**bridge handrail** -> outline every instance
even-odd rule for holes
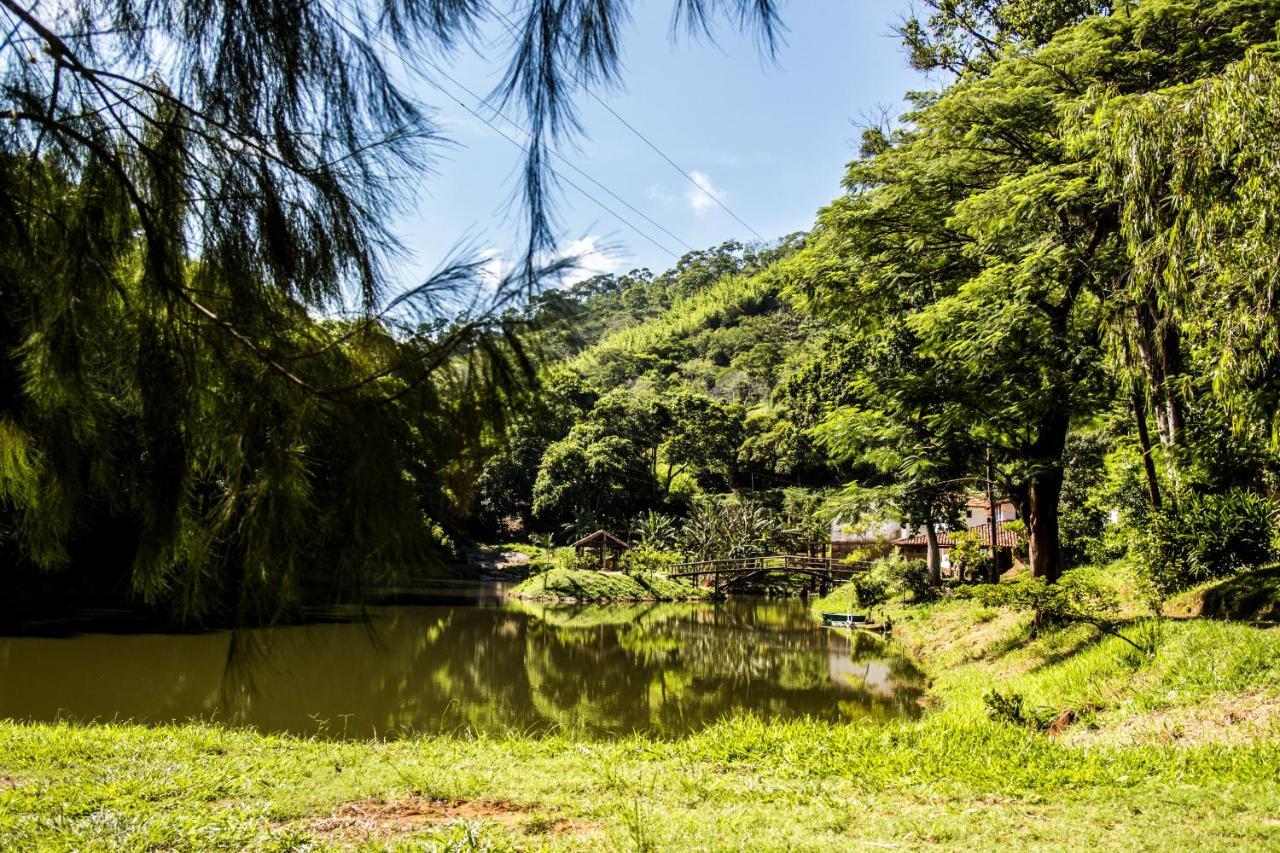
[[[865,570],[870,564],[864,561],[853,563],[833,558],[785,554],[692,561],[671,565],[665,573],[669,575],[708,574],[724,571],[752,571],[785,570],[792,567],[809,569],[822,568],[833,573],[842,569],[850,572]],[[767,565],[767,563],[781,561],[781,565]]]

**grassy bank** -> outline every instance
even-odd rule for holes
[[[1036,730],[1051,727],[1060,742],[1081,746],[1101,744],[1126,745],[1233,744],[1280,738],[1280,629],[1215,619],[1135,619],[1111,635],[1088,623],[1035,629],[1031,612],[983,605],[975,600],[952,600],[920,606],[891,603],[881,609],[894,623],[894,635],[931,675],[932,716],[957,725],[991,716],[1008,718],[998,707],[1001,697],[1020,705],[1022,724]],[[1236,578],[1204,586],[1185,597],[1184,607],[1196,599],[1222,602],[1225,583],[1254,594],[1263,580]],[[848,603],[847,587],[813,603],[815,612]],[[1240,602],[1225,607],[1240,612]]]
[[[513,588],[509,594],[517,598],[550,601],[678,601],[704,599],[709,594],[706,590],[678,580],[672,580],[656,574],[633,574],[563,569],[557,568],[533,576]]]
[[[730,719],[691,737],[670,741],[641,736],[602,740],[563,732],[548,737],[444,735],[390,742],[327,742],[202,725],[152,727],[0,723],[0,849],[386,847],[424,844],[455,849],[829,849],[833,846],[1101,849],[1275,849],[1280,843],[1280,729],[1280,630],[1211,620],[1167,620],[1156,638],[1141,624],[1121,629],[1151,654],[1085,624],[1032,633],[1030,614],[961,600],[919,607],[890,604],[897,634],[933,676],[930,711],[920,720],[875,725]],[[1019,698],[1022,718],[989,713],[991,692]],[[839,590],[817,610],[848,600]]]
[[[1280,787],[1275,774],[1280,751],[1274,741],[1227,748],[1076,749],[1015,727],[975,721],[960,725],[938,718],[915,724],[872,726],[730,721],[676,743],[637,738],[592,742],[567,736],[491,738],[436,737],[389,743],[326,743],[194,725],[171,728],[0,724],[4,789],[0,794],[0,846],[10,849],[251,847],[277,850],[313,844],[430,842],[462,848],[613,848],[821,849],[833,844],[1088,847],[1111,849],[1225,847],[1260,849],[1280,843]]]

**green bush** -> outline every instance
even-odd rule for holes
[[[1052,708],[1046,706],[1028,707],[1022,694],[1016,692],[1004,693],[997,690],[993,690],[984,695],[983,699],[988,718],[994,721],[1039,731],[1047,729],[1057,715]]]
[[[887,579],[892,590],[907,597],[912,601],[917,603],[932,600],[937,594],[930,581],[927,563],[923,560],[914,560],[906,558],[895,552],[878,560],[874,565],[874,571],[882,572]]]
[[[854,574],[852,581],[860,605],[869,607],[882,602],[895,595],[901,595],[915,602],[924,602],[932,599],[937,594],[929,582],[927,566],[923,560],[910,560],[894,552],[874,561],[867,571]]]
[[[1039,622],[1087,621],[1094,623],[1114,621],[1119,618],[1120,610],[1119,596],[1114,588],[1102,583],[1089,572],[1079,571],[1065,573],[1057,583],[1050,584],[1041,578],[1021,578],[1006,583],[982,584],[957,589],[955,597],[972,599],[987,607],[1009,607],[1034,611]]]
[[[886,601],[890,593],[890,586],[888,580],[883,575],[873,571],[867,571],[853,576],[852,583],[858,604],[862,607],[871,608]]]
[[[591,571],[600,569],[598,555],[591,552],[577,553],[571,549],[561,549],[557,555],[557,561],[561,568],[571,571]]]
[[[952,565],[965,577],[972,579],[991,579],[994,575],[994,565],[989,548],[989,543],[982,541],[981,536],[977,531],[956,531],[951,534],[952,546],[950,557]]]
[[[1135,560],[1142,575],[1159,598],[1208,580],[1229,576],[1277,560],[1275,536],[1278,507],[1275,501],[1250,491],[1234,490],[1223,494],[1189,495],[1151,517],[1147,527],[1137,535],[1134,545]]]
[[[676,552],[641,546],[629,550],[623,553],[619,565],[620,569],[628,574],[649,573],[664,574],[685,560],[682,554]]]

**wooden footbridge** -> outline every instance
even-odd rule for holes
[[[668,573],[669,577],[691,580],[695,585],[712,587],[717,594],[723,594],[754,581],[759,582],[767,577],[780,575],[810,579],[810,589],[824,596],[838,581],[847,581],[855,574],[868,568],[871,563],[854,563],[822,557],[783,554],[779,555],[698,561],[674,565]]]

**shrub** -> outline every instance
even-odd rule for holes
[[[1135,558],[1140,571],[1158,599],[1210,579],[1229,576],[1274,561],[1277,556],[1275,537],[1277,502],[1257,494],[1242,490],[1234,490],[1223,494],[1190,495],[1151,517],[1147,528],[1139,533],[1134,544]]]
[[[988,543],[981,541],[981,534],[975,531],[956,531],[951,534],[952,546],[950,557],[953,566],[964,576],[970,579],[990,579],[994,577],[994,563],[991,557]]]
[[[675,518],[650,510],[645,514],[637,517],[632,525],[633,538],[644,548],[655,551],[669,549],[675,542],[678,531]]]
[[[996,722],[1001,722],[1038,731],[1046,730],[1057,715],[1052,708],[1044,706],[1028,707],[1022,694],[1014,692],[1004,693],[997,690],[993,690],[984,695],[983,699],[988,718]]]
[[[855,574],[852,581],[860,604],[868,607],[885,600],[894,595],[902,595],[915,602],[923,602],[934,598],[935,591],[929,582],[927,566],[923,560],[910,560],[895,552],[874,561],[867,571]]]
[[[535,558],[528,561],[522,568],[530,575],[539,574],[550,571],[558,566],[553,560],[542,558]]]
[[[572,571],[577,570],[583,570],[590,571],[599,569],[599,560],[598,555],[589,552],[577,553],[570,549],[564,549],[556,556],[561,568]]]
[[[1119,596],[1115,589],[1098,581],[1095,577],[1082,571],[1065,573],[1056,584],[1048,584],[1041,578],[1021,578],[1005,583],[976,585],[957,590],[957,597],[972,599],[987,607],[1010,607],[1035,611],[1039,622],[1085,621],[1095,623],[1113,621],[1119,617]]]
[[[871,608],[886,601],[890,593],[890,587],[887,579],[881,574],[871,571],[853,575],[852,583],[858,604],[862,607]]]
[[[908,597],[914,602],[925,602],[935,597],[936,591],[930,581],[927,563],[923,560],[910,560],[895,552],[875,562],[876,570],[883,572],[893,590]]]
[[[622,554],[619,567],[624,572],[629,574],[648,573],[665,573],[677,564],[683,562],[683,555],[672,551],[661,550],[656,548],[640,546],[630,549]]]
[[[1085,623],[1095,626],[1103,633],[1118,638],[1127,644],[1134,664],[1155,653],[1162,637],[1162,629],[1158,619],[1148,619],[1136,623],[1127,635],[1121,632],[1122,617],[1119,593],[1114,587],[1103,582],[1093,572],[1078,570],[1064,574],[1057,583],[1049,584],[1042,578],[1025,578],[1006,583],[976,585],[957,592],[957,597],[970,598],[987,607],[1007,606],[1032,611],[1035,616],[1033,627],[1037,631],[1044,627],[1069,623]]]

